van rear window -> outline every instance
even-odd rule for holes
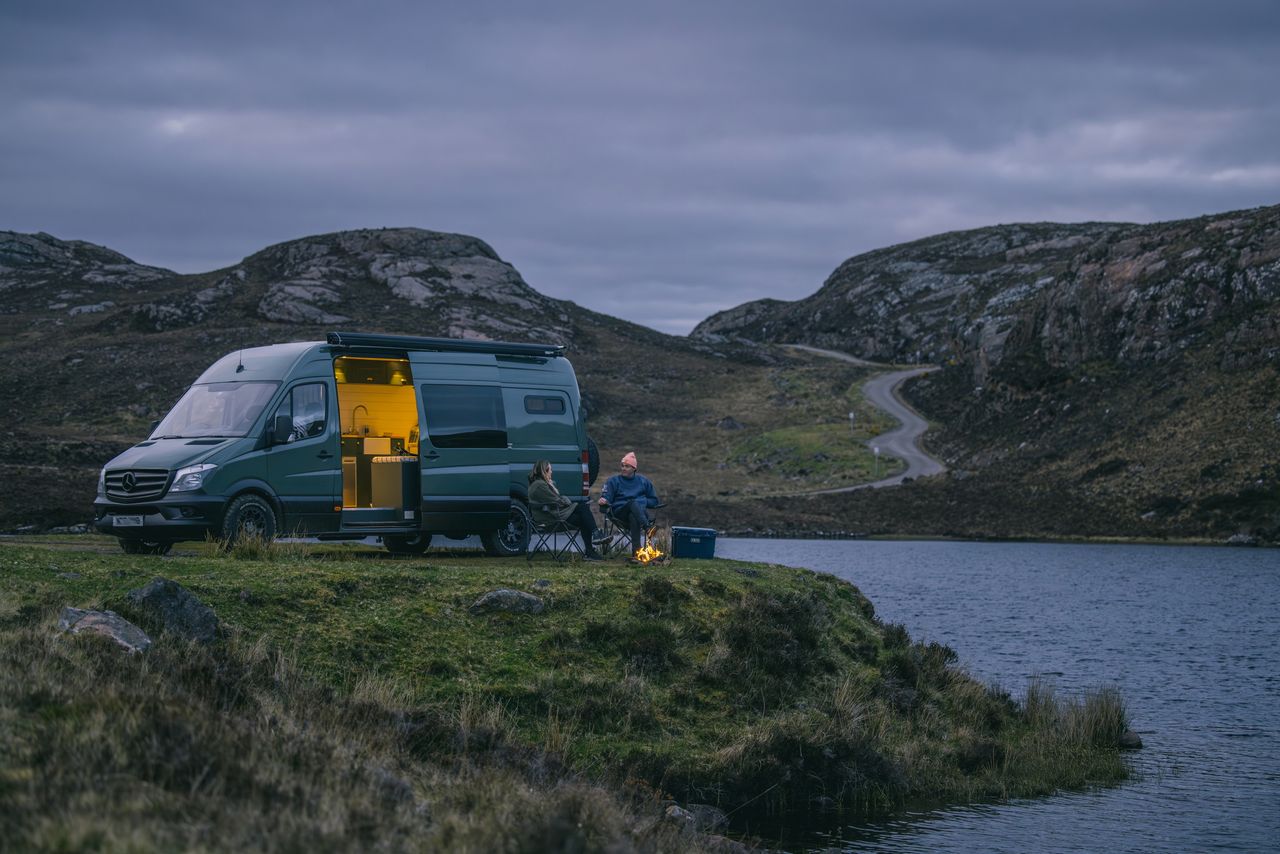
[[[438,448],[506,448],[508,442],[501,388],[490,386],[438,385],[422,385],[421,390],[428,434],[431,444]]]
[[[532,395],[524,397],[524,405],[526,413],[542,415],[561,415],[565,413],[566,407],[564,399],[557,396],[537,396]]]

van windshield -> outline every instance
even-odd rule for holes
[[[198,438],[205,437],[236,438],[245,436],[257,421],[279,384],[275,382],[221,382],[194,385],[188,390],[153,432],[150,438]]]

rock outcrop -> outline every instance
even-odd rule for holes
[[[124,296],[134,292],[144,291],[156,283],[177,278],[172,271],[138,264],[118,252],[85,241],[64,241],[44,233],[32,234],[0,232],[0,313],[10,313],[30,301],[43,301],[42,306],[49,311],[62,312],[68,317],[105,311],[117,305],[112,294]]]
[[[219,622],[214,611],[178,583],[168,579],[157,578],[143,587],[132,591],[128,595],[128,600],[163,628],[164,632],[205,644],[211,643],[219,637]]]
[[[111,611],[103,611],[80,609],[67,606],[61,613],[58,624],[58,630],[73,635],[88,633],[103,636],[114,642],[130,654],[145,652],[151,647],[152,641],[143,630]]]
[[[344,323],[353,318],[332,309],[363,299],[376,300],[376,305],[396,304],[412,314],[429,313],[433,334],[481,338],[531,338],[564,344],[571,336],[570,317],[558,304],[527,285],[513,266],[503,261],[486,242],[472,237],[410,228],[357,230],[313,237],[272,247],[246,259],[245,264],[266,274],[268,289],[256,308],[259,316],[272,322],[322,324]]]
[[[1224,368],[1246,367],[1276,358],[1280,345],[1275,309],[1280,299],[1280,206],[1176,222],[1152,224],[1008,225],[947,234],[860,255],[843,262],[814,295],[789,304],[766,299],[708,317],[691,333],[695,338],[807,343],[883,362],[958,362],[968,369],[974,384],[981,386],[1003,365],[1033,359],[1052,369],[1070,369],[1101,360],[1127,365],[1168,361],[1210,336],[1221,338],[1219,357]]]
[[[519,614],[529,614],[534,615],[542,613],[545,608],[543,601],[539,598],[530,594],[505,588],[500,588],[486,593],[477,599],[469,608],[469,612],[473,614],[480,614],[497,611]]]

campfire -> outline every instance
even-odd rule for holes
[[[665,553],[653,547],[652,544],[647,543],[644,547],[636,551],[633,556],[638,562],[646,564],[661,558]]]

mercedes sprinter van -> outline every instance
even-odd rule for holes
[[[587,436],[576,375],[561,346],[336,332],[324,342],[301,342],[240,350],[218,360],[198,378],[146,439],[110,461],[101,471],[95,507],[95,529],[118,537],[125,552],[163,554],[177,541],[216,537],[229,544],[243,537],[309,536],[324,539],[355,539],[378,535],[391,552],[411,554],[424,552],[434,534],[457,538],[479,533],[488,554],[513,555],[525,552],[532,524],[527,503],[527,473],[538,458],[552,461],[561,494],[586,499],[599,467],[594,445]]]

